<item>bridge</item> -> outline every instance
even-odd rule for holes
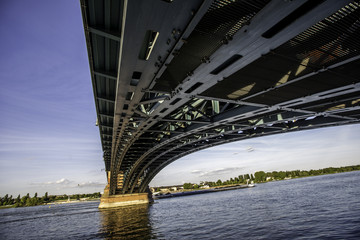
[[[103,207],[115,205],[122,201],[131,203],[147,201],[146,193],[149,182],[167,165],[188,154],[217,145],[262,136],[339,125],[360,123],[360,1],[314,0],[142,0],[80,0],[99,129],[108,181],[102,201]]]

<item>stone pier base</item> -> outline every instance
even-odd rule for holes
[[[152,200],[149,200],[148,193],[136,193],[132,194],[128,194],[110,195],[103,195],[101,198],[99,208],[108,208],[124,206],[139,204],[146,204],[150,202]]]

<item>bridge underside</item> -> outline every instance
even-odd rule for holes
[[[109,195],[145,193],[149,183],[159,171],[172,162],[195,151],[222,144],[260,136],[331,126],[358,123],[360,118],[360,1],[332,1],[234,0],[109,0],[103,1],[81,0],[81,5],[99,128],[108,180]]]

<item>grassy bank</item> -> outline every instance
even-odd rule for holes
[[[13,198],[11,194],[10,197],[7,193],[4,197],[0,198],[0,209],[6,208],[17,207],[25,207],[42,205],[53,204],[59,204],[79,202],[99,200],[101,196],[100,191],[96,193],[88,194],[58,195],[48,195],[48,193],[41,197],[37,197],[37,193],[32,197],[28,194],[22,197],[21,198],[20,193],[17,198]]]

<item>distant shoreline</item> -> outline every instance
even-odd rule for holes
[[[249,188],[249,186],[245,184],[233,184],[231,185],[223,185],[219,186],[211,187],[207,189],[185,189],[181,191],[170,191],[166,193],[162,193],[159,195],[153,195],[153,199],[155,200],[159,199],[176,197],[192,195],[208,193],[217,192],[221,191],[234,190],[246,188]],[[266,183],[282,181],[304,178],[322,176],[328,175],[337,174],[360,171],[360,170],[353,170],[351,171],[337,172],[329,173],[325,173],[318,175],[301,176],[297,176],[292,178],[276,179],[269,181],[260,182],[256,182],[256,184],[262,184]]]
[[[53,202],[47,203],[42,204],[44,205],[54,205],[65,204],[74,203],[87,202],[98,201],[101,199],[99,198],[92,198],[94,199],[80,200],[75,200],[65,201],[61,200]]]
[[[207,189],[203,189],[197,190],[187,191],[173,192],[168,194],[160,195],[153,195],[154,200],[166,198],[179,197],[193,195],[203,194],[208,193],[212,193],[216,192],[233,190],[249,188],[255,187],[255,185],[234,185],[232,186],[223,186],[215,187]]]
[[[200,184],[192,183],[185,183],[182,185],[166,186],[152,187],[153,192],[172,192],[173,187],[175,192],[179,188],[184,190],[182,191],[191,190],[189,191],[198,190],[204,188],[222,187],[226,186],[243,185],[247,184],[248,182],[261,183],[299,178],[315,176],[331,174],[347,172],[356,171],[360,171],[360,165],[352,165],[354,166],[335,167],[331,167],[315,170],[298,170],[274,171],[270,172],[258,171],[253,174],[242,174],[228,180],[222,181],[220,178],[217,182],[207,181],[201,181]]]
[[[336,167],[338,168],[332,167],[316,170],[302,170],[284,171],[262,172],[264,171],[255,172],[255,177],[251,174],[241,175],[232,179],[222,182],[219,178],[218,182],[211,182],[206,186],[207,182],[202,185],[187,183],[187,185],[193,186],[197,185],[197,188],[189,188],[178,191],[171,191],[171,186],[165,191],[162,190],[159,192],[162,197],[154,196],[156,198],[165,198],[173,196],[181,196],[204,193],[220,191],[233,190],[243,188],[247,188],[246,184],[239,180],[253,181],[257,184],[278,181],[288,180],[300,178],[311,177],[333,174],[357,171],[360,171],[360,165],[353,165],[355,166]],[[30,197],[29,193],[21,198],[19,194],[16,199],[6,194],[4,197],[0,198],[0,209],[46,205],[53,205],[91,201],[99,201],[101,196],[100,192],[89,194],[76,194],[68,196],[66,194],[62,195],[52,195],[48,196],[47,191],[43,197],[37,197],[37,193],[35,193],[34,197]],[[172,195],[163,197],[164,195],[168,195]],[[158,189],[162,187],[155,187]]]
[[[21,197],[20,194],[15,198],[11,195],[7,194],[3,197],[0,197],[0,209],[10,208],[27,207],[43,205],[56,205],[61,204],[74,203],[92,201],[99,201],[100,197],[101,197],[101,193],[99,192],[88,194],[58,195],[49,195],[46,191],[45,196],[39,197],[36,192],[32,198],[29,193]]]
[[[0,206],[0,209],[15,208],[32,207],[46,205],[52,206],[50,205],[58,205],[74,203],[89,202],[93,202],[98,201],[101,199],[99,198],[93,198],[95,199],[81,200],[75,200],[65,201],[61,200],[53,202],[45,203],[33,206],[23,206],[15,207],[14,205],[10,205]]]

